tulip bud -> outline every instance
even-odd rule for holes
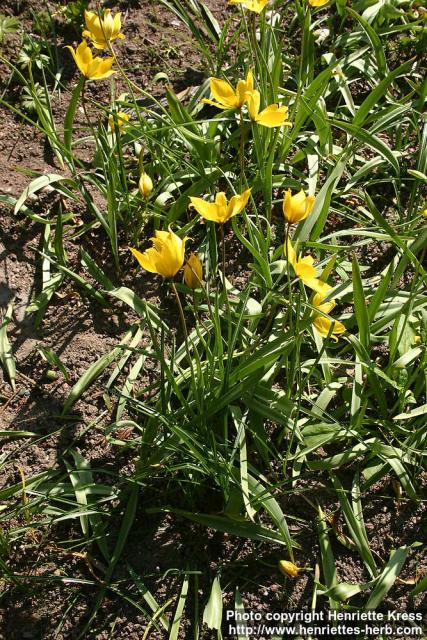
[[[283,202],[283,213],[286,220],[289,224],[294,224],[306,219],[313,209],[315,199],[314,196],[307,196],[302,189],[298,194],[292,195],[291,189],[285,192],[285,196]]]
[[[115,118],[118,126],[119,132],[122,132],[125,126],[128,122],[130,118],[130,115],[122,111],[118,111],[115,115],[115,117],[111,113],[108,119],[109,125],[112,131],[115,131]]]
[[[150,195],[153,189],[153,184],[152,180],[149,175],[144,172],[142,172],[139,181],[139,186],[138,184],[139,191],[142,197],[147,199]]]
[[[283,560],[279,562],[279,569],[282,574],[288,577],[297,577],[299,573],[300,569],[293,563],[289,561]]]
[[[201,262],[199,258],[196,254],[191,253],[184,268],[184,281],[187,286],[192,289],[199,288],[203,275],[203,271]]]

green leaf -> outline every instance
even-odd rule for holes
[[[17,201],[13,213],[18,214],[28,197],[33,194],[53,184],[60,182],[70,185],[74,184],[73,180],[63,175],[55,174],[49,174],[45,175],[41,175],[34,180],[26,187]]]
[[[258,480],[251,476],[249,476],[249,484],[250,492],[255,500],[260,503],[270,516],[280,532],[287,547],[288,553],[292,562],[294,561],[293,554],[293,547],[299,548],[299,544],[293,541],[291,537],[285,516],[279,504],[267,487],[266,487]]]
[[[347,12],[357,20],[366,34],[374,50],[379,73],[381,77],[385,77],[388,71],[385,54],[379,36],[370,24],[354,10],[347,6]]]
[[[375,610],[383,601],[385,597],[395,582],[405,562],[410,549],[405,546],[403,546],[391,552],[389,560],[383,570],[369,599],[365,606],[365,610]]]
[[[414,59],[411,59],[395,69],[386,76],[373,90],[365,99],[358,109],[353,121],[353,125],[360,126],[364,123],[372,108],[377,106],[381,98],[385,93],[392,82],[400,76],[408,72],[411,67],[414,63]]]
[[[174,617],[172,621],[169,633],[169,640],[178,640],[178,636],[181,626],[183,619],[183,612],[188,592],[189,583],[189,579],[188,575],[185,575],[181,589],[175,612]]]
[[[224,532],[244,538],[248,538],[262,542],[286,544],[281,533],[258,524],[243,519],[239,520],[233,520],[223,516],[210,515],[199,513],[194,513],[176,508],[171,509],[163,509],[162,511],[170,511],[212,529]],[[292,546],[298,546],[295,542]]]
[[[334,474],[331,474],[331,479],[340,502],[351,538],[355,544],[366,567],[372,578],[376,577],[378,572],[375,561],[371,552],[363,520],[363,516],[358,497],[355,503],[355,507],[357,508],[357,512],[355,513],[339,480]]]
[[[71,156],[72,152],[72,136],[74,125],[74,119],[77,106],[85,81],[85,77],[82,75],[79,80],[72,94],[67,110],[64,121],[64,146],[66,150]]]
[[[215,629],[219,630],[221,628],[223,604],[222,595],[219,578],[215,577],[212,584],[210,596],[207,604],[204,610],[203,617],[203,623],[207,625],[209,629]]]
[[[359,340],[368,353],[370,352],[370,334],[369,317],[367,308],[367,304],[364,293],[364,289],[362,281],[358,261],[355,253],[352,260],[352,273],[353,291],[355,312],[359,334]]]
[[[331,544],[328,532],[328,527],[325,514],[319,505],[318,508],[317,527],[318,533],[322,568],[325,582],[328,589],[331,589],[337,586],[337,576],[335,562]],[[329,600],[331,609],[335,609],[339,608],[337,600],[333,597],[329,595]]]
[[[85,536],[89,536],[89,523],[97,540],[98,545],[105,559],[109,560],[109,553],[105,535],[102,528],[102,523],[100,514],[90,509],[91,497],[90,488],[94,486],[94,481],[91,468],[89,463],[81,454],[71,448],[70,452],[74,459],[74,469],[68,461],[64,461],[72,485],[75,493],[77,504],[87,507],[81,512],[77,511],[75,515],[79,515],[82,531]]]
[[[334,126],[348,133],[359,141],[377,151],[384,159],[388,161],[393,168],[397,177],[400,173],[400,169],[399,164],[394,154],[384,141],[360,127],[344,121],[335,119],[329,119],[330,126]]]
[[[48,363],[58,368],[64,376],[67,381],[69,380],[69,374],[67,369],[55,352],[47,347],[43,345],[37,345],[37,350]]]
[[[130,329],[125,335],[121,342],[108,353],[103,355],[90,366],[74,385],[69,394],[63,408],[62,415],[66,415],[74,404],[83,393],[104,370],[118,357],[122,354],[122,347],[127,345],[132,335],[132,331]]]
[[[145,585],[140,577],[133,569],[130,565],[127,565],[130,574],[139,592],[142,596],[151,610],[154,614],[153,618],[160,621],[165,631],[169,631],[170,624],[168,618],[162,613],[163,607],[159,605],[152,594]]]
[[[10,302],[7,307],[6,312],[0,326],[0,361],[9,379],[13,392],[16,393],[16,367],[11,345],[8,338],[7,331],[7,327],[12,318],[13,306]]]
[[[33,437],[37,437],[37,434],[33,432],[28,431],[8,430],[0,430],[0,439],[12,440],[16,439]]]

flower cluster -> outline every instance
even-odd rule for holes
[[[268,0],[228,0],[230,5],[241,5],[248,10],[257,14],[259,14],[267,7]],[[330,0],[308,0],[308,4],[313,7],[321,7],[327,4]]]
[[[323,337],[327,337],[330,333],[333,340],[338,341],[337,336],[345,332],[345,327],[341,322],[332,320],[324,315],[330,313],[336,305],[334,300],[325,301],[332,287],[317,277],[317,273],[312,256],[299,257],[288,236],[284,245],[284,254],[288,262],[292,267],[296,276],[307,286],[315,292],[312,302],[316,310],[313,319],[313,324],[316,329]],[[285,194],[283,202],[283,213],[286,221],[290,224],[297,223],[307,218],[313,210],[315,197],[306,195],[303,190],[294,196],[289,189]]]
[[[345,332],[345,326],[340,322],[327,317],[336,305],[336,301],[327,299],[332,287],[318,277],[313,257],[298,255],[288,235],[284,245],[284,254],[288,262],[292,267],[296,277],[314,292],[312,303],[316,310],[313,316],[313,325],[323,338],[330,336],[337,342],[337,337]],[[185,260],[185,244],[188,238],[180,239],[169,227],[167,231],[155,231],[155,237],[151,239],[153,246],[142,253],[135,249],[129,248],[140,264],[145,270],[159,274],[166,278],[173,278],[182,267]],[[190,197],[190,207],[195,209],[204,219],[223,225],[232,217],[242,212],[248,203],[251,193],[251,189],[235,195],[228,201],[225,192],[217,192],[213,203],[198,197]],[[303,190],[294,196],[289,189],[285,194],[283,202],[283,213],[288,224],[298,223],[309,216],[314,206],[314,197],[306,195]],[[198,288],[202,281],[202,265],[197,255],[191,253],[184,270],[184,282],[192,289]]]
[[[203,99],[204,102],[220,109],[242,109],[246,103],[251,120],[266,127],[292,126],[287,120],[288,114],[288,107],[276,104],[272,104],[267,106],[260,112],[261,95],[259,91],[254,88],[254,84],[252,70],[249,70],[245,80],[239,80],[235,89],[226,81],[218,78],[211,78],[210,83],[210,87],[211,93],[214,99]]]
[[[153,246],[142,253],[133,248],[129,248],[140,264],[145,270],[157,273],[166,278],[173,278],[184,264],[185,254],[185,243],[188,238],[180,239],[169,227],[167,231],[155,231],[155,237],[151,239]],[[190,207],[194,207],[200,215],[207,220],[223,224],[232,217],[242,212],[246,206],[251,193],[251,188],[240,194],[234,195],[228,203],[225,192],[217,192],[214,203],[209,203],[201,198],[191,197]],[[189,288],[196,289],[202,281],[202,267],[199,257],[191,253],[184,270],[184,280]]]
[[[283,198],[283,214],[288,225],[284,249],[284,253],[297,278],[314,291],[313,304],[316,309],[313,319],[313,325],[322,336],[332,335],[334,340],[346,330],[342,324],[327,317],[335,306],[335,300],[327,300],[331,287],[318,278],[312,256],[299,257],[288,235],[289,225],[298,223],[309,217],[314,205],[314,196],[306,195],[303,190],[293,196],[289,189]],[[102,51],[107,50],[112,54],[106,57],[94,56],[85,38],[75,49],[69,47],[77,66],[86,80],[109,78],[114,72],[112,66],[115,60],[112,43],[125,37],[121,32],[121,13],[113,16],[110,9],[106,9],[103,15],[90,11],[85,11],[86,29],[82,32],[83,37],[90,40],[94,48]],[[223,110],[239,110],[242,118],[242,109],[246,105],[251,121],[267,128],[292,126],[288,119],[288,108],[284,105],[270,104],[261,109],[261,93],[255,88],[252,70],[250,68],[245,79],[240,79],[234,88],[225,80],[213,77],[210,81],[211,98],[202,101]],[[151,240],[153,246],[142,252],[135,248],[129,248],[142,268],[150,272],[159,274],[166,278],[173,278],[184,265],[187,236],[182,239],[169,227],[167,231],[156,230]],[[233,195],[229,200],[224,192],[218,192],[213,202],[197,197],[190,197],[190,207],[195,209],[204,219],[222,225],[245,209],[251,194],[251,187],[241,193]],[[198,255],[191,254],[184,268],[184,282],[194,290],[202,284],[203,268]],[[112,131],[119,134],[129,120],[129,114],[119,111],[109,116],[109,125]],[[147,202],[153,190],[152,178],[142,169],[138,185],[141,196]],[[259,13],[266,7],[268,0],[229,0],[229,4],[240,4],[252,12]],[[326,0],[307,0],[314,6],[322,6]]]
[[[113,17],[110,9],[106,9],[102,18],[98,14],[91,11],[85,11],[85,16],[86,30],[82,32],[83,37],[90,39],[94,48],[101,50],[107,49],[111,52],[111,43],[118,39],[122,39],[125,37],[121,32],[121,15],[119,12]],[[75,50],[70,46],[66,46],[71,52],[78,68],[86,80],[100,80],[110,77],[115,71],[111,69],[115,59],[113,55],[107,57],[93,56],[92,50],[89,47],[86,40],[82,40]]]

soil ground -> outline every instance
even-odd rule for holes
[[[5,306],[13,298],[14,314],[9,333],[18,367],[17,394],[11,395],[8,383],[0,381],[0,427],[36,432],[40,437],[36,444],[6,443],[1,451],[14,451],[14,462],[1,474],[1,487],[20,481],[19,465],[26,477],[63,465],[63,454],[71,444],[90,461],[92,468],[103,470],[102,482],[108,482],[106,473],[127,474],[135,462],[129,454],[117,452],[106,440],[102,429],[111,419],[103,397],[105,376],[97,381],[75,406],[76,421],[64,425],[57,417],[72,385],[95,359],[117,344],[131,319],[121,306],[104,310],[75,290],[71,284],[55,296],[39,329],[34,329],[34,318],[24,313],[40,281],[40,260],[35,250],[41,246],[41,227],[23,217],[14,218],[9,207],[2,205],[0,212],[0,306]],[[188,566],[201,573],[199,588],[204,598],[218,567],[224,567],[224,586],[230,605],[234,594],[225,586],[237,584],[242,567],[250,578],[239,585],[246,608],[261,611],[307,608],[311,597],[312,573],[318,554],[314,516],[306,502],[295,497],[283,499],[286,512],[313,524],[305,526],[299,564],[310,568],[294,580],[282,578],[276,569],[281,551],[273,546],[266,555],[254,545],[188,523],[183,519],[164,514],[148,516],[140,505],[137,518],[116,574],[125,576],[128,561],[137,573],[147,575],[147,586],[161,603],[177,592],[182,573]],[[100,588],[97,584],[67,584],[54,579],[66,577],[93,582],[93,575],[85,561],[60,550],[60,541],[80,538],[78,524],[68,520],[52,530],[40,526],[27,534],[24,544],[11,544],[10,563],[15,574],[25,576],[3,597],[0,618],[0,640],[76,639],[86,623]],[[149,0],[122,4],[126,40],[120,48],[133,79],[149,89],[154,74],[164,70],[178,92],[206,73],[188,32],[165,10]],[[391,482],[375,486],[364,500],[366,525],[373,553],[384,561],[392,548],[421,540],[425,532],[425,505],[396,501]],[[29,182],[28,170],[46,174],[59,170],[42,137],[5,107],[1,107],[0,150],[3,161],[0,170],[0,192],[17,197]],[[127,640],[142,638],[147,620],[137,609],[113,592],[108,592],[87,638]],[[427,569],[420,551],[413,550],[399,580],[386,598],[384,607],[401,611],[423,607],[423,596],[408,602],[408,584]],[[368,579],[356,554],[334,541],[340,580],[353,583]],[[46,374],[48,367],[35,348],[40,345],[52,348],[70,372],[68,382],[62,375],[52,381]],[[25,2],[2,2],[1,12],[18,16],[27,29],[31,28],[31,12],[39,10],[44,3],[33,0]],[[316,491],[329,514],[338,507],[319,477],[310,479],[310,491]],[[45,212],[56,205],[48,193],[32,203],[35,211]],[[159,301],[158,282],[140,277],[136,286],[150,287],[151,300]],[[64,52],[64,79],[67,88],[73,81],[73,66]],[[226,6],[225,0],[212,0],[207,3],[220,20]],[[59,118],[63,115],[70,93],[66,88],[56,109]],[[191,638],[193,633],[189,615],[180,638]],[[102,253],[102,239],[95,234],[87,239]],[[155,630],[148,637],[154,640],[165,636]],[[144,496],[144,502],[155,504],[155,496]],[[6,96],[20,89],[5,86]],[[0,73],[4,84],[8,75],[3,66]],[[12,58],[15,48],[11,42],[8,52]],[[172,567],[173,571],[164,579],[163,574]],[[97,94],[98,101],[109,97]],[[68,244],[71,257],[75,248]]]

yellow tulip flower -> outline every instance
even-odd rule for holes
[[[82,74],[89,80],[104,79],[112,75],[115,71],[111,69],[114,59],[113,57],[104,58],[98,57],[93,58],[93,54],[86,41],[83,40],[77,47],[76,51],[70,46],[65,47],[70,50],[72,54],[77,66]]]
[[[260,14],[263,10],[267,4],[268,0],[229,0],[229,5],[234,5],[241,4],[247,9],[256,13]]]
[[[307,256],[298,258],[291,241],[288,237],[284,245],[284,254],[287,260],[292,266],[297,277],[302,280],[305,284],[314,290],[318,291],[321,286],[320,282],[316,276],[316,270],[314,266],[314,260],[312,256]]]
[[[299,573],[300,569],[300,568],[290,561],[282,560],[283,561],[279,561],[279,569],[282,574],[288,577],[297,577]]]
[[[115,120],[116,119],[118,126],[119,132],[123,131],[123,129],[126,124],[129,120],[130,119],[130,115],[124,112],[120,111],[118,111],[115,119],[113,113],[109,115],[108,122],[111,129],[113,132],[115,129]]]
[[[334,341],[338,341],[338,336],[345,332],[346,330],[345,326],[338,320],[332,320],[322,315],[316,315],[313,320],[313,324],[316,330],[324,337],[328,336],[332,324],[333,325],[331,337]],[[329,285],[322,282],[313,298],[313,305],[320,311],[326,314],[328,314],[335,308],[336,304],[334,300],[323,302],[328,293],[333,288]]]
[[[152,180],[150,176],[144,172],[142,172],[139,181],[138,186],[139,192],[143,198],[148,198],[153,190],[153,184]]]
[[[208,220],[223,224],[235,215],[239,214],[246,206],[251,193],[251,189],[248,189],[241,194],[233,196],[228,203],[224,192],[220,192],[216,194],[215,201],[212,203],[207,202],[201,198],[197,197],[190,197],[191,202],[190,206],[195,208],[198,213],[204,218]]]
[[[277,104],[272,104],[268,106],[260,112],[260,92],[256,90],[247,92],[246,97],[249,113],[252,120],[261,125],[267,127],[279,127],[284,125],[288,126],[292,126],[288,120],[287,122],[288,112],[288,108],[285,106],[280,106]]]
[[[166,278],[172,278],[180,270],[184,263],[185,245],[188,238],[181,239],[173,232],[169,226],[167,231],[155,231],[155,237],[151,239],[153,246],[142,253],[136,249],[129,247],[130,251],[138,261],[142,268],[150,272],[159,274]]]
[[[202,101],[207,104],[209,104],[221,109],[239,109],[245,104],[246,98],[246,93],[253,90],[253,75],[250,69],[247,74],[246,80],[239,80],[235,90],[227,81],[216,78],[211,78],[210,85],[211,93],[215,100],[203,99]]]
[[[191,253],[184,268],[184,273],[183,275],[185,284],[190,288],[193,289],[199,288],[203,277],[203,269],[202,264],[199,258],[195,253]]]
[[[328,0],[308,0],[310,6],[315,7],[321,7],[325,5],[330,1]]]
[[[308,217],[312,211],[315,200],[315,196],[307,196],[303,190],[293,196],[291,190],[286,190],[283,202],[283,213],[286,220],[289,224],[294,224],[299,222]]]
[[[102,50],[108,47],[108,43],[110,43],[117,39],[124,39],[125,37],[121,32],[121,13],[118,13],[113,17],[110,9],[106,9],[104,13],[104,17],[100,18],[96,12],[89,11],[85,10],[85,21],[87,30],[83,31],[83,36],[91,39],[94,47],[98,49]]]

